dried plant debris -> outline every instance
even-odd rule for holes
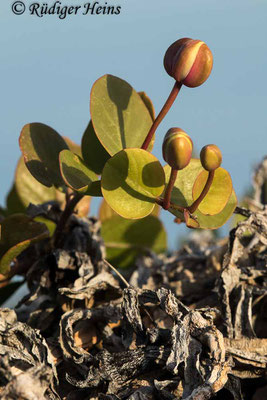
[[[1,309],[0,314],[0,379],[2,387],[0,394],[2,399],[35,399],[58,398],[53,390],[54,384],[57,380],[57,372],[53,361],[52,354],[45,340],[38,331],[33,329],[28,325],[17,321],[16,315],[14,311],[6,309]]]
[[[166,255],[145,254],[137,258],[135,267],[126,274],[129,284],[127,288],[109,268],[105,261],[105,249],[99,233],[100,223],[95,219],[82,219],[72,216],[64,233],[64,245],[49,252],[36,247],[41,257],[29,267],[25,276],[29,289],[29,294],[21,300],[16,310],[0,309],[0,399],[40,400],[45,399],[86,400],[92,399],[109,400],[139,399],[188,400],[228,399],[241,400],[264,400],[267,396],[267,212],[264,194],[267,178],[266,159],[257,169],[254,179],[255,195],[253,206],[250,210],[236,210],[247,216],[230,233],[229,239],[217,239],[210,233],[195,231],[177,253]],[[56,221],[60,212],[53,203],[40,206],[31,206],[28,211],[32,215],[42,215]]]

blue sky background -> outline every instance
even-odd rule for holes
[[[180,37],[189,37],[205,41],[212,50],[214,57],[214,66],[211,76],[205,84],[195,89],[183,88],[174,106],[158,129],[154,153],[162,162],[161,149],[162,138],[169,127],[178,126],[190,134],[197,150],[207,143],[215,143],[221,148],[223,155],[223,166],[230,171],[239,198],[249,185],[253,165],[257,164],[267,152],[267,113],[266,109],[267,91],[267,1],[261,0],[114,0],[107,3],[121,6],[121,15],[69,16],[64,21],[55,16],[34,17],[27,12],[19,17],[11,13],[12,0],[5,0],[0,3],[0,78],[1,127],[0,166],[1,172],[0,201],[1,205],[13,179],[16,162],[19,156],[18,138],[22,126],[29,122],[44,122],[78,143],[89,120],[89,96],[92,84],[103,74],[109,73],[125,79],[138,91],[145,90],[153,101],[157,112],[165,101],[173,84],[173,80],[166,73],[163,67],[163,56],[169,45]],[[164,211],[163,219],[166,223],[170,246],[174,246],[179,235],[187,230],[172,223],[173,217]],[[62,0],[63,5],[82,5],[90,0]],[[26,8],[33,0],[25,0]],[[50,6],[54,0],[46,0]],[[96,214],[96,204],[92,209]]]

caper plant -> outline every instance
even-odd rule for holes
[[[203,41],[184,38],[173,43],[168,49],[164,58],[165,71],[176,81],[167,100],[156,118],[152,102],[144,92],[137,93],[126,81],[111,75],[104,75],[95,82],[91,90],[90,103],[91,119],[82,137],[81,146],[75,145],[68,139],[64,138],[49,126],[39,123],[29,123],[22,128],[19,141],[24,161],[20,160],[17,169],[15,185],[9,196],[5,218],[2,223],[3,242],[0,247],[2,258],[0,266],[2,273],[8,272],[11,261],[23,250],[36,241],[50,236],[52,247],[61,247],[62,234],[70,216],[83,200],[93,196],[103,197],[100,214],[103,224],[102,233],[108,249],[110,246],[110,259],[115,260],[119,252],[113,242],[120,239],[122,249],[130,249],[136,255],[142,244],[159,252],[166,248],[166,237],[158,219],[158,209],[162,208],[176,217],[175,222],[184,222],[189,228],[215,229],[224,224],[232,214],[236,206],[237,201],[229,173],[221,167],[222,157],[220,149],[215,144],[207,145],[201,150],[200,158],[192,158],[193,142],[189,135],[180,128],[170,128],[163,139],[163,157],[167,164],[163,167],[160,162],[152,153],[157,128],[173,104],[175,99],[183,86],[198,87],[206,81],[212,71],[213,59],[211,51]],[[20,213],[29,202],[38,203],[53,199],[61,202],[63,211],[57,224],[48,230],[44,224]],[[11,231],[17,223],[23,225],[22,234],[12,237]],[[17,200],[15,214],[9,216],[14,200],[15,196]],[[125,232],[134,232],[130,238],[125,239]],[[122,262],[122,266],[129,265],[130,257]],[[118,227],[118,232],[109,233],[113,226]],[[157,243],[156,236],[161,238]]]

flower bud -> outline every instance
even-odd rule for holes
[[[162,148],[164,161],[165,160],[173,169],[180,170],[186,167],[189,163],[192,155],[193,143],[191,139],[182,129],[178,128],[170,128],[166,134],[164,139]]]
[[[208,46],[203,41],[186,38],[182,38],[173,43],[166,52],[164,59],[164,65],[166,72],[176,80],[176,81],[189,87],[195,87],[199,86],[207,80],[211,72],[213,64],[213,56]]]
[[[220,167],[222,160],[222,155],[220,150],[217,145],[211,144],[203,147],[200,153],[200,157],[201,163],[204,169],[208,171],[213,171]]]

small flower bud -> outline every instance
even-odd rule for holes
[[[213,171],[220,167],[222,160],[222,155],[220,150],[217,145],[211,144],[203,147],[200,153],[200,157],[201,163],[204,169],[208,171]]]
[[[164,59],[164,65],[166,72],[176,80],[176,81],[189,87],[195,87],[199,86],[207,80],[211,72],[213,64],[213,56],[208,46],[203,41],[186,38],[178,40],[171,45],[166,52]]]
[[[166,134],[164,139],[162,148],[164,161],[165,160],[173,169],[180,170],[186,167],[189,163],[192,155],[193,143],[191,139],[182,129],[178,128],[170,128]]]

